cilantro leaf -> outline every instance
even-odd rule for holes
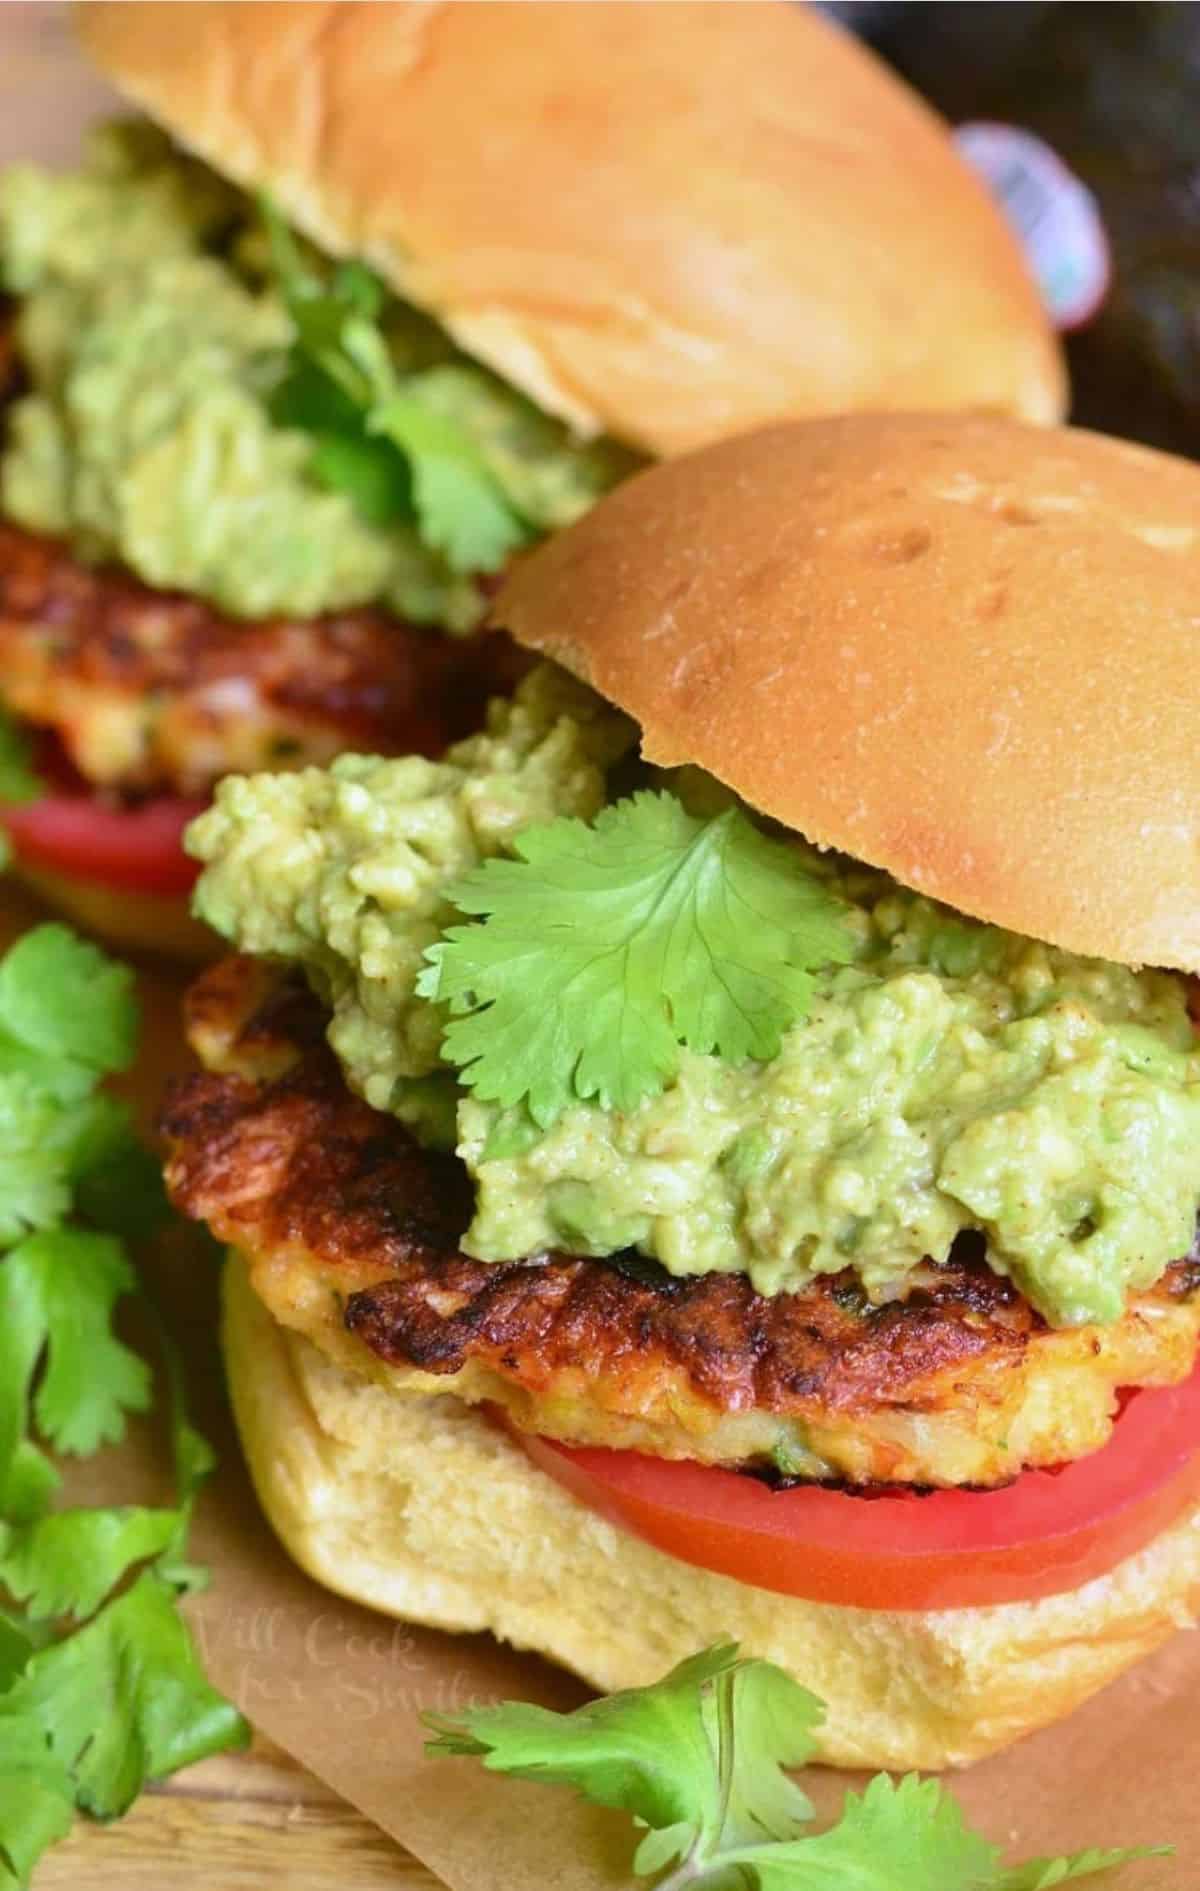
[[[73,1615],[83,1620],[91,1616],[132,1566],[158,1557],[173,1547],[178,1536],[180,1517],[178,1510],[130,1507],[64,1510],[17,1527],[0,1524],[0,1584],[18,1601],[26,1604],[30,1618],[36,1621]]]
[[[0,1891],[27,1887],[30,1873],[46,1850],[69,1832],[73,1817],[73,1793],[69,1775],[52,1752],[39,1726],[27,1720],[7,1722],[0,1720]]]
[[[130,974],[61,926],[44,926],[25,936],[0,962],[0,1246],[13,1249],[0,1259],[0,1591],[25,1608],[22,1619],[0,1610],[0,1891],[21,1891],[43,1851],[66,1832],[77,1808],[106,1818],[122,1811],[144,1782],[247,1736],[241,1717],[206,1684],[176,1603],[178,1592],[206,1579],[184,1559],[195,1494],[213,1456],[186,1416],[179,1356],[164,1340],[177,1503],[169,1508],[73,1509],[46,1515],[59,1476],[34,1436],[61,1451],[85,1454],[122,1436],[126,1415],[149,1405],[150,1371],[112,1331],[113,1309],[136,1282],[123,1247],[108,1234],[60,1225],[71,1211],[138,1235],[155,1226],[165,1204],[158,1168],[136,1140],[127,1106],[96,1087],[105,1074],[126,1067],[134,1054],[137,1021]],[[149,1566],[114,1597],[140,1564]],[[63,1632],[71,1615],[86,1626]]]
[[[215,1467],[215,1455],[209,1443],[190,1421],[186,1406],[186,1393],[183,1364],[180,1352],[154,1309],[166,1380],[170,1445],[177,1500],[180,1506],[190,1506]]]
[[[383,302],[383,291],[376,279],[356,265],[345,265],[335,273],[329,286],[305,266],[287,226],[267,210],[276,270],[298,338],[268,399],[268,411],[276,424],[300,430],[312,435],[311,472],[324,485],[347,493],[366,522],[379,526],[414,517],[410,474],[403,455],[392,441],[368,435],[367,426],[379,365],[373,358],[364,366],[362,338],[348,339],[351,324],[371,323]]]
[[[43,1513],[58,1487],[60,1479],[52,1464],[29,1439],[21,1439],[6,1464],[0,1467],[0,1508],[6,1517],[19,1522],[31,1521]]]
[[[47,1056],[15,1038],[0,1024],[0,1083],[12,1077],[25,1080],[31,1091],[64,1107],[86,1102],[96,1088],[99,1075],[95,1070],[73,1058]]]
[[[26,1665],[37,1644],[36,1634],[29,1624],[18,1621],[7,1612],[0,1610],[0,1691],[7,1689]]]
[[[176,1498],[172,1508],[121,1507],[67,1510],[48,1516],[38,1514],[57,1479],[43,1459],[47,1488],[35,1487],[33,1504],[0,1503],[13,1521],[0,1521],[0,1587],[27,1606],[28,1621],[71,1615],[87,1619],[134,1564],[154,1559],[161,1575],[177,1589],[197,1589],[207,1581],[206,1573],[183,1558],[196,1493],[215,1465],[212,1449],[188,1419],[179,1353],[160,1323]],[[60,1231],[41,1239],[41,1249],[56,1246],[56,1277],[67,1245],[83,1243],[90,1257],[100,1259],[100,1301],[79,1322],[88,1360],[110,1358],[109,1379],[126,1401],[122,1409],[136,1409],[148,1377],[144,1364],[108,1334],[105,1301],[113,1286],[122,1291],[133,1282],[125,1267],[112,1268],[115,1244],[92,1236]],[[16,1301],[23,1316],[14,1321],[8,1362],[0,1349],[0,1389],[30,1382],[29,1360],[37,1358],[46,1314],[44,1282],[40,1277],[32,1294],[19,1278],[30,1257],[22,1249],[5,1266],[16,1264]],[[91,1386],[66,1425],[52,1429],[39,1402],[38,1419],[61,1446],[66,1438],[95,1436],[109,1437],[122,1412],[101,1413]],[[74,1354],[63,1361],[60,1348],[53,1353],[38,1401],[50,1394],[51,1418],[76,1382],[84,1389],[83,1357]],[[57,1280],[60,1301],[73,1298],[72,1283]],[[60,1393],[52,1375],[57,1371],[63,1385]],[[0,1289],[5,1285],[5,1270],[0,1266]],[[8,1427],[21,1418],[13,1411]]]
[[[119,1156],[134,1133],[129,1106],[108,1091],[92,1089],[76,1106],[60,1115],[54,1139],[54,1148],[63,1157],[67,1179],[74,1188],[79,1182],[100,1170],[111,1157]]]
[[[30,1237],[0,1262],[0,1512],[19,1523],[34,1519],[58,1480],[29,1437],[31,1403],[41,1434],[59,1450],[85,1454],[123,1435],[125,1413],[146,1410],[150,1395],[149,1369],[111,1331],[112,1306],[135,1285],[132,1269],[119,1244],[107,1236],[62,1228]],[[40,1385],[33,1391],[34,1375],[44,1354],[46,1363]]]
[[[306,431],[314,440],[310,469],[322,483],[348,493],[364,520],[378,526],[415,518],[423,542],[456,574],[497,571],[530,534],[469,428],[422,398],[422,374],[400,376],[380,324],[388,298],[380,280],[360,264],[346,263],[326,274],[267,202],[262,205],[276,279],[295,329],[295,340],[269,398],[268,409],[276,423]]]
[[[268,411],[276,424],[310,433],[318,438],[358,433],[361,429],[362,411],[357,402],[313,360],[301,356],[288,364],[268,395]]]
[[[134,1053],[138,1020],[130,972],[61,925],[50,924],[27,933],[0,959],[0,1247],[11,1245],[35,1229],[52,1227],[68,1215],[73,1188],[86,1178],[88,1192],[101,1208],[108,1186],[98,1179],[101,1171],[123,1169],[126,1184],[134,1180],[127,1148],[134,1141],[126,1106],[95,1089],[103,1075],[128,1067]],[[138,1201],[144,1200],[148,1158],[140,1159]],[[139,1206],[130,1195],[123,1208]],[[161,1199],[161,1183],[153,1184],[154,1194]]]
[[[215,1467],[216,1460],[210,1444],[189,1420],[182,1358],[156,1309],[152,1307],[162,1356],[167,1394],[169,1434],[176,1495],[175,1527],[157,1559],[157,1572],[178,1591],[198,1591],[208,1585],[209,1573],[203,1566],[186,1560],[187,1538],[197,1494]]]
[[[528,542],[531,533],[510,504],[471,434],[453,419],[422,404],[416,379],[403,391],[373,408],[368,425],[372,434],[384,436],[404,451],[411,473],[413,502],[424,542],[443,555],[451,570],[461,574],[498,571],[516,549]]]
[[[74,1141],[73,1162],[75,1213],[92,1227],[136,1243],[149,1238],[165,1224],[170,1212],[160,1162],[139,1138],[126,1105],[114,1098],[104,1095],[93,1100],[102,1107],[93,1110]]]
[[[310,464],[312,472],[325,486],[347,492],[361,516],[370,524],[382,527],[413,515],[412,480],[403,456],[390,441],[382,437],[322,431],[315,434]]]
[[[517,859],[491,859],[448,890],[453,904],[484,923],[451,928],[428,952],[417,990],[451,1007],[443,1050],[481,1098],[511,1107],[524,1101],[536,1124],[545,1128],[576,1100],[596,1097],[604,1107],[627,1110],[664,1087],[678,1070],[680,1044],[735,1061],[776,1056],[783,1032],[806,1016],[816,968],[852,957],[852,940],[839,903],[804,866],[791,847],[764,834],[736,807],[707,820],[691,816],[671,794],[642,792],[603,810],[591,826],[567,817],[522,833],[514,843]]]
[[[124,1812],[148,1779],[158,1779],[225,1747],[245,1744],[248,1735],[241,1717],[205,1681],[190,1633],[177,1608],[173,1590],[150,1570],[76,1632],[32,1655],[20,1677],[0,1699],[0,1740],[19,1737],[11,1729],[29,1726],[40,1731],[54,1759],[71,1775],[75,1804],[98,1817],[109,1818]]]
[[[62,925],[51,923],[34,928],[10,947],[0,962],[0,1026],[10,1039],[43,1057],[82,1065],[97,1074],[127,1069],[135,1054],[138,1022],[131,971]]]
[[[327,275],[313,250],[303,245],[264,194],[258,201],[267,235],[275,277],[296,332],[298,345],[288,366],[294,370],[317,367],[356,410],[368,405],[376,384],[364,370],[348,340],[353,325],[370,328],[382,314],[387,294],[380,279],[359,262],[343,263]]]
[[[27,803],[38,798],[43,793],[43,786],[34,769],[32,748],[27,734],[10,715],[0,710],[0,804],[14,805]]]
[[[0,1247],[10,1246],[38,1229],[52,1229],[66,1217],[74,1198],[77,1213],[97,1227],[137,1239],[154,1231],[166,1213],[165,1189],[153,1158],[137,1141],[126,1104],[106,1093],[84,1095],[70,1106],[53,1097],[42,1077],[0,1073]],[[64,1063],[44,1078],[67,1088],[73,1066]]]
[[[0,1248],[11,1246],[35,1230],[54,1226],[66,1216],[71,1202],[72,1132],[78,1121],[76,1114],[66,1116],[55,1100],[27,1076],[0,1074]]]
[[[460,1722],[426,1713],[430,1753],[479,1757],[490,1770],[574,1788],[595,1803],[626,1810],[647,1831],[634,1858],[634,1872],[651,1876],[675,1866],[659,1891],[880,1891],[1046,1891],[1150,1854],[1143,1851],[1091,1851],[1068,1858],[1038,1860],[1007,1870],[1000,1865],[997,1848],[967,1827],[959,1804],[935,1781],[877,1775],[860,1795],[848,1793],[840,1821],[819,1835],[804,1832],[813,1808],[787,1772],[811,1760],[823,1706],[784,1672],[767,1661],[739,1658],[736,1643],[721,1643],[678,1665],[658,1683],[593,1702],[567,1715],[516,1702],[470,1710]]]
[[[429,1714],[425,1721],[439,1736],[429,1751],[479,1755],[488,1768],[550,1783],[569,1783],[597,1803],[627,1810],[651,1831],[638,1856],[637,1870],[656,1870],[696,1849],[717,1847],[724,1838],[782,1834],[812,1814],[811,1805],[781,1768],[806,1763],[813,1751],[812,1729],[820,1718],[820,1704],[777,1668],[766,1662],[739,1659],[736,1644],[725,1642],[683,1662],[655,1687],[618,1693],[564,1715],[523,1703],[474,1709],[460,1726]]]
[[[114,1336],[110,1324],[115,1300],[135,1289],[134,1273],[121,1245],[112,1237],[72,1230],[60,1230],[31,1237],[0,1269],[6,1276],[11,1269],[39,1299],[46,1347],[46,1366],[34,1401],[37,1423],[44,1436],[60,1451],[85,1455],[124,1436],[126,1413],[146,1411],[150,1402],[150,1374],[145,1362]]]
[[[1004,1872],[995,1880],[994,1891],[1052,1891],[1052,1887],[1116,1869],[1123,1865],[1140,1859],[1171,1854],[1172,1847],[1161,1846],[1129,1849],[1093,1849],[1068,1857],[1034,1859]]]
[[[934,1780],[923,1781],[913,1774],[897,1782],[878,1774],[860,1795],[848,1794],[841,1820],[826,1832],[770,1846],[744,1847],[728,1854],[722,1863],[725,1870],[737,1864],[759,1891],[827,1891],[840,1885],[860,1891],[979,1891],[994,1883],[996,1848],[967,1828],[960,1807]]]
[[[706,1704],[711,1743],[726,1758],[721,1836],[726,1842],[745,1842],[764,1835],[780,1839],[814,1815],[811,1804],[788,1772],[807,1764],[816,1749],[815,1732],[825,1715],[821,1702],[775,1664],[760,1660],[742,1660],[728,1670],[728,1682],[717,1686]]]

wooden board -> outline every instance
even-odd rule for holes
[[[260,1891],[272,1884],[295,1891],[441,1891],[438,1880],[276,1748],[258,1742],[252,1752],[209,1760],[143,1796],[124,1820],[104,1828],[78,1823],[71,1837],[48,1854],[35,1875],[34,1891],[164,1891]]]
[[[303,1891],[440,1891],[437,1879],[277,1748],[259,1742],[250,1753],[208,1761],[145,1795],[125,1819],[105,1828],[81,1820],[68,1840],[49,1853],[34,1878],[38,1891],[173,1891],[259,1891],[274,1885]],[[0,163],[23,154],[68,161],[78,142],[78,125],[104,107],[104,92],[74,57],[65,5],[0,0]]]

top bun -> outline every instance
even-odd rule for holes
[[[969,914],[1070,949],[1122,962],[1200,968],[1200,468],[1166,455],[1077,430],[1040,431],[997,418],[874,415],[779,425],[641,473],[516,567],[494,604],[493,620],[577,673],[641,722],[645,755],[663,766],[695,761],[790,829],[888,870],[900,881]]]
[[[874,407],[981,408],[1049,423],[1063,411],[1064,381],[1059,353],[1005,223],[931,111],[841,30],[793,4],[375,4],[92,4],[77,9],[78,33],[101,69],[182,142],[246,188],[266,188],[294,224],[334,255],[353,254],[375,265],[401,295],[434,314],[465,349],[582,431],[606,430],[659,456],[685,450],[769,419]]]

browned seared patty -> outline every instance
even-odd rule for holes
[[[209,1070],[177,1084],[163,1116],[173,1201],[246,1255],[255,1288],[277,1319],[307,1335],[342,1364],[387,1383],[399,1394],[443,1393],[504,1406],[517,1424],[559,1438],[715,1463],[775,1463],[798,1475],[933,1484],[1003,1482],[1025,1465],[1065,1462],[1105,1442],[1119,1387],[1176,1381],[1191,1369],[1200,1321],[1200,1265],[1182,1260],[1114,1326],[1052,1330],[967,1240],[946,1265],[926,1267],[906,1302],[871,1309],[850,1273],[824,1279],[801,1294],[760,1297],[742,1276],[672,1277],[633,1256],[614,1263],[555,1255],[529,1264],[487,1264],[462,1255],[457,1244],[470,1214],[470,1184],[458,1160],[421,1151],[401,1126],[351,1096],[323,1039],[323,1017],[311,998],[253,960],[229,958],[201,978],[189,994],[189,1035]]]
[[[488,696],[512,688],[524,664],[512,644],[499,635],[460,641],[412,626],[381,610],[346,611],[309,619],[236,620],[187,595],[156,591],[121,571],[86,567],[60,542],[0,521],[0,699],[9,711],[57,735],[70,761],[90,782],[131,792],[204,793],[222,774],[328,760],[350,747],[377,753],[433,752],[480,725]]]

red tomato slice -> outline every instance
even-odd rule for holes
[[[110,806],[91,793],[51,793],[27,804],[4,806],[0,815],[18,858],[31,866],[127,890],[169,896],[187,894],[194,883],[200,868],[183,853],[182,838],[186,826],[207,804],[203,799],[158,797],[134,807]]]
[[[1108,1443],[1092,1455],[1055,1470],[1029,1471],[997,1491],[956,1490],[855,1495],[814,1486],[778,1491],[748,1476],[692,1463],[662,1461],[630,1452],[578,1449],[509,1428],[534,1462],[588,1506],[672,1556],[764,1589],[825,1603],[902,1611],[980,1606],[1031,1600],[1076,1588],[1144,1547],[1200,1497],[1200,1374],[1200,1368],[1178,1387],[1140,1391],[1130,1396]]]

